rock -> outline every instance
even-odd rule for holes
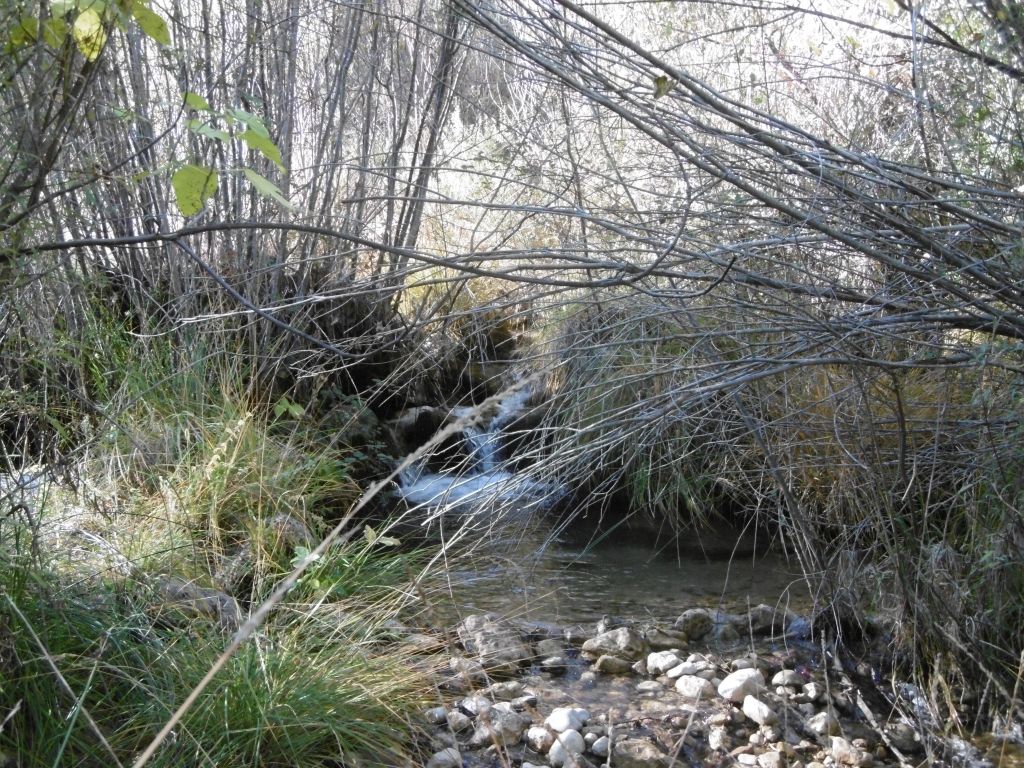
[[[592,670],[587,670],[580,675],[579,682],[580,685],[583,689],[588,690],[596,686],[597,680],[597,674]]]
[[[529,747],[534,751],[540,754],[545,754],[554,742],[555,738],[554,734],[547,728],[535,725],[528,728],[526,735],[526,741]]]
[[[425,710],[422,714],[425,720],[432,725],[438,725],[446,722],[447,714],[447,709],[443,705]]]
[[[708,747],[713,751],[728,751],[731,747],[732,742],[726,728],[719,726],[717,727],[712,727],[708,735]]]
[[[758,694],[765,686],[764,677],[758,669],[741,669],[732,673],[722,680],[718,687],[718,692],[723,698],[740,704],[746,696]]]
[[[675,686],[677,692],[687,698],[696,699],[707,700],[713,697],[715,693],[715,687],[708,681],[703,678],[692,675],[684,675],[677,679]]]
[[[668,670],[665,674],[670,678],[674,679],[684,675],[697,675],[702,676],[706,672],[713,672],[714,668],[708,661],[702,659],[698,661],[686,661]]]
[[[637,660],[643,656],[646,650],[646,646],[644,638],[632,628],[623,627],[599,635],[585,642],[582,647],[584,655],[590,658],[596,658],[605,654],[632,661]]]
[[[595,634],[600,635],[611,631],[617,629],[631,626],[631,622],[621,617],[606,615],[595,624]]]
[[[516,680],[495,683],[484,689],[483,693],[490,696],[495,700],[504,701],[510,701],[521,695],[524,689],[523,683]]]
[[[825,736],[838,735],[841,731],[839,720],[825,710],[809,718],[807,722],[807,727],[813,732],[819,735]]]
[[[608,736],[604,735],[597,738],[590,747],[590,752],[596,756],[602,758],[606,758],[609,753],[610,741]]]
[[[450,747],[433,754],[426,764],[426,768],[461,768],[462,764],[462,757],[458,750],[454,747]]]
[[[536,657],[543,658],[557,656],[562,656],[565,651],[565,644],[562,640],[553,638],[546,638],[537,642],[535,646]]]
[[[512,674],[532,656],[516,629],[493,614],[468,616],[459,626],[457,630],[459,638],[467,652],[475,654],[485,669],[502,674]]]
[[[775,635],[783,635],[789,617],[786,612],[766,604],[760,604],[750,609],[747,616],[747,625],[755,636]]]
[[[688,641],[686,634],[676,630],[657,627],[650,627],[643,633],[647,644],[653,651],[678,649],[684,647]]]
[[[774,675],[771,680],[771,684],[775,686],[782,686],[798,688],[802,687],[807,681],[805,677],[797,671],[788,669],[784,669]]]
[[[890,725],[884,730],[887,736],[895,748],[904,753],[909,754],[913,754],[918,752],[923,748],[919,735],[915,729],[905,723],[899,722]]]
[[[774,710],[765,703],[751,695],[747,695],[744,699],[742,705],[742,711],[747,717],[760,725],[765,725],[772,724],[778,721],[778,717]]]
[[[733,624],[727,623],[715,624],[714,639],[720,643],[731,643],[739,640],[740,635],[737,629]]]
[[[557,735],[547,754],[549,763],[553,766],[563,766],[572,756],[581,755],[585,750],[585,743],[582,735],[576,730],[566,730]]]
[[[234,598],[218,590],[202,587],[181,578],[164,576],[157,578],[154,584],[155,601],[149,608],[149,612],[155,616],[155,620],[177,625],[186,624],[198,620],[214,621],[223,631],[230,632],[237,630],[240,624],[241,613],[238,604]]]
[[[757,756],[751,753],[742,753],[735,756],[738,764],[746,766],[757,766]]]
[[[657,676],[665,673],[671,669],[680,665],[683,663],[677,654],[671,651],[658,651],[650,653],[647,657],[646,662],[647,669],[649,674]]]
[[[553,656],[543,659],[539,664],[541,670],[553,675],[562,675],[567,671],[568,663],[564,657],[560,656]]]
[[[855,746],[845,738],[838,736],[831,736],[831,742],[830,753],[836,764],[858,767],[871,765],[873,758],[871,754]]]
[[[513,712],[502,712],[493,709],[482,713],[477,717],[477,727],[470,741],[471,746],[485,746],[493,744],[504,746],[515,744],[520,741],[524,732],[532,721],[530,717],[521,713]]]
[[[803,685],[803,693],[807,698],[808,701],[815,702],[819,702],[823,701],[826,695],[826,688],[821,683],[815,682],[811,682]]]
[[[452,671],[461,679],[468,684],[477,683],[482,683],[487,681],[487,675],[481,663],[473,659],[468,659],[463,657],[453,656],[449,660],[449,665]]]
[[[642,676],[648,676],[648,671],[647,664],[645,659],[641,659],[631,665],[631,670],[636,674]]]
[[[475,695],[466,697],[459,701],[458,706],[464,711],[473,716],[477,716],[481,713],[490,709],[493,707],[493,702],[485,696],[479,695]]]
[[[511,701],[512,707],[515,711],[521,711],[529,707],[534,707],[538,704],[538,699],[536,695],[527,691],[525,694],[516,698]]]
[[[785,768],[786,764],[785,756],[781,752],[775,751],[767,751],[757,756],[757,766],[760,768]]]
[[[461,732],[469,729],[473,724],[472,719],[461,711],[455,710],[447,714],[447,723],[450,729],[455,732]]]
[[[633,738],[616,740],[612,751],[611,764],[617,768],[668,768],[673,762],[670,757],[657,748],[653,743],[645,739]]]
[[[549,728],[557,733],[569,730],[574,730],[579,731],[586,725],[590,718],[589,712],[585,709],[572,707],[558,707],[553,710],[545,720],[545,725]]]
[[[759,666],[756,656],[750,655],[733,659],[730,663],[731,669],[735,671],[743,669],[757,669]]]
[[[655,680],[650,680],[646,681],[643,681],[637,684],[636,689],[639,694],[656,694],[661,692],[664,690],[664,686],[659,682]]]
[[[594,667],[596,671],[606,674],[617,675],[628,674],[632,672],[632,663],[628,660],[611,655],[606,654],[599,657],[595,663]]]
[[[677,618],[674,624],[674,629],[684,634],[689,641],[695,641],[703,639],[712,632],[715,622],[710,611],[702,608],[694,608],[686,611]]]

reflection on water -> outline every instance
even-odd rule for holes
[[[563,624],[591,622],[605,614],[636,619],[674,620],[687,607],[702,606],[735,612],[762,602],[801,612],[809,607],[809,597],[796,565],[774,555],[709,557],[694,546],[653,549],[651,542],[612,535],[593,545],[552,536],[549,531],[523,527],[488,546],[487,560],[475,568],[453,571],[450,575],[453,606],[459,614],[493,611],[505,615]]]

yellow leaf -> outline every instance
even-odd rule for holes
[[[140,0],[135,0],[132,6],[132,14],[135,20],[144,33],[160,44],[166,46],[171,45],[171,37],[165,20]]]
[[[96,11],[91,8],[80,13],[76,19],[72,29],[72,33],[78,48],[88,62],[94,61],[100,54],[106,42],[107,36],[101,17]]]
[[[213,168],[193,165],[186,165],[174,173],[172,177],[172,184],[179,209],[184,216],[190,216],[199,212],[202,208],[206,199],[214,195],[217,188],[217,175]]]

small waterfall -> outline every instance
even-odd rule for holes
[[[463,433],[468,459],[466,471],[437,473],[426,472],[422,463],[404,472],[400,480],[399,495],[412,504],[433,507],[456,507],[471,512],[478,505],[515,501],[524,506],[542,507],[551,504],[562,491],[554,484],[533,480],[523,473],[513,473],[502,469],[501,440],[502,430],[525,410],[531,395],[530,389],[524,387],[498,403],[494,415],[485,426],[474,420],[468,421]],[[459,406],[452,411],[457,419],[470,419],[476,412],[475,407]]]

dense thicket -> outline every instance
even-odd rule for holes
[[[551,398],[535,470],[684,527],[726,505],[756,519],[796,552],[827,616],[846,632],[864,607],[886,611],[933,684],[935,708],[955,716],[961,703],[942,690],[990,691],[982,709],[1005,714],[1019,681],[1024,619],[1017,595],[1024,594],[1020,377],[1024,314],[1024,139],[1019,94],[1024,81],[1024,21],[1016,4],[995,0],[866,9],[836,2],[827,13],[792,3],[415,2],[335,3],[200,0],[155,7],[169,20],[169,46],[138,23],[109,17],[107,45],[90,61],[75,38],[20,33],[38,4],[7,7],[2,99],[3,429],[9,457],[70,455],[119,413],[108,408],[123,363],[158,338],[185,367],[227,358],[246,372],[247,396],[271,405],[284,395],[321,409],[353,397],[380,410],[480,393],[472,384],[510,335],[520,335],[518,372],[540,376]],[[185,217],[170,180],[185,163],[209,170],[219,181],[199,212]]]

